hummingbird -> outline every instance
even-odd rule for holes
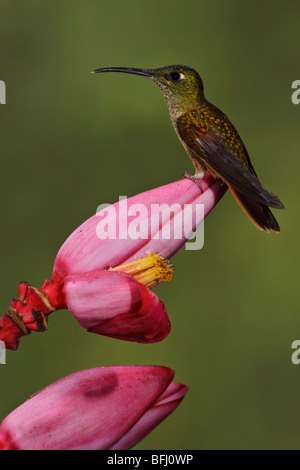
[[[121,67],[111,67],[95,69],[92,73],[119,72],[138,75],[148,78],[158,85],[162,91],[169,109],[170,118],[174,128],[195,169],[195,175],[186,172],[185,176],[197,182],[200,187],[199,180],[206,172],[224,181],[238,203],[253,223],[261,230],[280,232],[280,226],[269,208],[283,209],[284,207],[278,196],[262,186],[255,171],[246,148],[237,130],[225,114],[205,98],[203,81],[197,71],[190,66],[180,65],[172,65],[153,69],[148,69]]]

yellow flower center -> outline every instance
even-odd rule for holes
[[[164,258],[160,255],[153,253],[147,256],[112,268],[111,267],[107,270],[115,271],[124,272],[132,276],[139,282],[145,285],[149,288],[153,288],[154,287],[162,282],[170,282],[172,278],[173,272],[173,265],[169,264],[169,261]]]

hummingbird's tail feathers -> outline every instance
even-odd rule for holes
[[[268,206],[262,204],[250,197],[238,192],[230,186],[228,186],[236,200],[244,211],[256,226],[260,229],[269,232],[272,230],[278,233],[281,231],[279,225]]]
[[[248,166],[243,164],[241,160],[234,155],[224,144],[224,140],[220,133],[212,127],[203,135],[198,134],[195,139],[196,132],[195,125],[192,129],[194,133],[194,143],[192,149],[194,153],[205,165],[212,172],[216,174],[221,178],[238,193],[250,198],[251,197],[261,204],[274,208],[283,209],[284,207],[278,196],[272,192],[264,188],[261,184],[254,171],[249,170]]]
[[[263,188],[268,194],[269,197],[269,201],[268,206],[274,208],[279,209],[283,209],[285,208],[283,204],[280,200],[278,196],[274,193],[270,191],[268,191],[264,188]]]

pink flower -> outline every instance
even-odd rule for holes
[[[139,442],[177,407],[187,392],[188,387],[171,381],[175,373],[171,370],[160,366],[117,366],[89,369],[72,374],[52,384],[34,395],[5,418],[0,427],[0,449],[7,450],[123,450],[129,449]]]
[[[161,340],[167,336],[170,330],[170,322],[164,305],[150,289],[162,281],[169,281],[172,276],[172,268],[165,258],[170,258],[179,250],[221,198],[227,188],[222,181],[207,175],[201,181],[203,193],[194,182],[184,179],[146,192],[112,205],[91,217],[72,233],[62,246],[57,255],[51,280],[43,283],[39,290],[24,283],[19,284],[19,300],[13,300],[5,315],[0,320],[0,339],[5,342],[7,348],[17,349],[19,336],[27,334],[31,331],[45,331],[49,314],[56,310],[68,308],[81,326],[93,332],[121,339],[148,343]],[[205,208],[200,214],[198,210],[200,206]]]

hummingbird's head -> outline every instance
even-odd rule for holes
[[[182,65],[173,65],[152,69],[146,69],[119,67],[101,68],[91,73],[114,72],[120,72],[139,75],[150,79],[158,85],[163,92],[171,113],[179,113],[188,111],[204,99],[204,91],[202,79],[194,69],[188,66]]]

